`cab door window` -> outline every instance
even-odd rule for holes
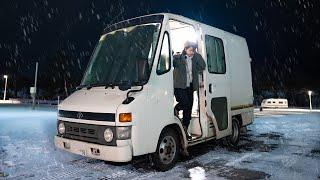
[[[163,42],[162,41],[161,51],[157,67],[156,71],[158,75],[164,74],[169,71],[170,71],[171,65],[170,47],[169,38],[167,31],[164,35]]]

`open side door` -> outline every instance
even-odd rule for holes
[[[206,126],[208,130],[207,137],[213,136],[215,134],[217,139],[227,136],[231,134],[231,127],[232,119],[231,121],[230,98],[230,80],[227,61],[226,56],[223,39],[223,32],[206,27],[203,27],[202,31],[203,33],[202,38],[203,42],[202,47],[203,57],[206,61],[207,67],[204,73],[205,106],[206,112],[206,116],[207,120]],[[211,126],[213,122],[214,127]]]

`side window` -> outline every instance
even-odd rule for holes
[[[220,74],[224,74],[226,73],[226,69],[225,56],[223,42],[220,38],[217,38],[212,36],[206,35],[205,38],[206,47],[207,57],[207,61],[208,69],[209,73]]]
[[[164,74],[170,70],[171,64],[170,47],[168,33],[165,33],[164,36],[159,59],[156,71],[158,75]]]

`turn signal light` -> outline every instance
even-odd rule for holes
[[[132,114],[130,113],[120,113],[119,116],[119,121],[122,122],[131,122],[132,120]]]

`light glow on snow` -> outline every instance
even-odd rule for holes
[[[193,180],[205,180],[206,178],[205,174],[205,170],[201,167],[197,166],[199,167],[195,167],[193,168],[188,170],[190,174],[190,176],[189,177]]]

